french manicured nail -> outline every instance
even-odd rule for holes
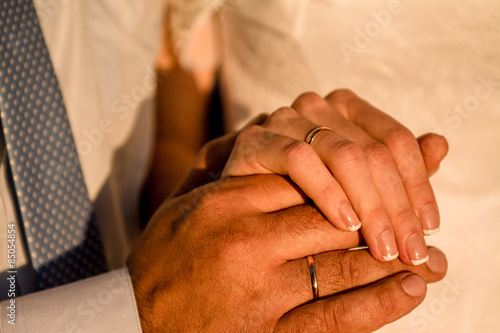
[[[428,248],[428,252],[429,258],[427,265],[431,271],[432,271],[439,274],[445,273],[447,269],[447,261],[445,255],[440,251],[435,248]]]
[[[428,261],[429,257],[427,251],[427,246],[423,242],[418,234],[413,234],[406,240],[406,249],[413,265],[419,265],[424,263]]]
[[[426,288],[427,288],[425,280],[423,278],[416,274],[410,274],[401,280],[401,285],[404,291],[409,295],[413,297],[421,296],[425,294],[426,292]]]
[[[343,221],[343,222],[349,231],[354,231],[358,230],[361,226],[361,223],[357,215],[349,204],[345,204],[341,207],[340,211],[341,217]]]
[[[433,204],[428,204],[421,209],[420,216],[422,223],[423,231],[425,235],[431,235],[436,234],[439,230],[439,216]]]
[[[379,244],[380,242],[380,248],[382,256],[385,261],[389,261],[394,259],[398,257],[399,253],[397,247],[396,241],[393,234],[390,230],[386,230],[381,234]]]

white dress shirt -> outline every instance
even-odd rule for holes
[[[160,37],[163,0],[34,0],[42,28],[63,95],[89,194],[94,206],[109,268],[115,270],[97,277],[17,298],[16,303],[16,325],[9,324],[9,300],[0,303],[0,332],[140,332],[141,329],[131,282],[124,261],[139,232],[137,216],[140,188],[144,180],[153,136],[152,98],[156,88],[154,64]],[[0,188],[2,195],[0,209],[0,272],[7,271],[7,223],[16,222],[8,181],[5,176],[4,143],[0,152]],[[17,241],[16,267],[20,268],[27,263],[21,241]],[[19,271],[18,278],[22,281],[22,275]]]

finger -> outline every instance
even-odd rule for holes
[[[420,219],[425,234],[432,234],[438,231],[440,221],[438,208],[433,190],[428,179],[426,167],[416,139],[408,129],[391,117],[360,98],[353,93],[341,91],[343,101],[339,102],[339,91],[330,95],[326,98],[333,105],[348,119],[364,130],[374,138],[387,146],[392,155],[415,213]]]
[[[417,139],[419,144],[422,155],[427,171],[429,177],[436,173],[438,170],[442,161],[448,152],[448,143],[446,139],[442,136],[433,133],[429,133],[421,136]]]
[[[362,229],[363,235],[374,257],[382,261],[387,261],[395,259],[401,251],[403,260],[409,263],[417,259],[415,255],[411,258],[406,254],[407,250],[405,242],[409,235],[416,234],[420,241],[421,227],[418,220],[413,213],[405,191],[389,152],[382,152],[386,157],[375,165],[373,156],[365,157],[365,152],[360,145],[331,132],[327,132],[311,143],[312,145],[344,190],[362,221]],[[306,94],[292,105],[300,113],[313,118],[322,124],[332,127],[336,133],[345,134],[359,142],[375,141],[368,134],[333,111],[325,100],[315,94]],[[399,252],[394,233],[396,233],[399,244]],[[423,253],[423,259],[428,254]],[[419,249],[421,254],[422,245]]]
[[[343,332],[371,332],[406,315],[422,302],[425,296],[427,289],[425,282],[419,275],[407,273],[401,273],[384,279],[376,284],[304,305],[288,313],[279,320],[274,331],[281,332]]]
[[[196,157],[189,171],[183,178],[177,187],[172,193],[170,197],[177,197],[205,184],[218,180],[234,146],[236,139],[240,132],[233,132],[213,140],[204,145]],[[248,122],[245,127],[263,123],[267,119],[268,115],[264,114],[260,114]]]
[[[279,135],[259,126],[252,126],[243,131],[239,136],[223,173],[223,177],[256,174],[276,173],[289,176],[315,203],[325,215],[337,228],[347,231],[356,231],[361,225],[343,189],[335,179],[312,147],[306,143],[286,136]]]
[[[398,256],[398,249],[390,219],[381,200],[375,183],[363,152],[358,145],[330,131],[325,131],[320,133],[311,145],[341,187],[353,207],[354,211],[341,211],[341,217],[346,221],[359,221],[357,215],[364,221],[361,228],[366,241],[374,257],[382,261],[392,260]],[[331,109],[324,99],[312,93],[302,95],[291,107],[298,109],[283,108],[269,117],[263,126],[273,131],[302,141],[307,133],[317,125],[300,115],[300,113],[307,113],[308,110],[313,109],[312,114],[332,114]],[[330,208],[323,205],[317,205],[322,211]],[[320,199],[324,197],[316,189],[315,193]],[[317,117],[321,124],[325,124],[323,117]],[[337,120],[349,123],[339,115]],[[415,217],[414,225],[416,230],[419,225]],[[404,190],[401,184],[401,192],[404,197]],[[350,209],[351,205],[343,205]],[[304,149],[308,147],[302,143]],[[307,169],[304,176],[307,177]],[[348,125],[355,127],[352,123]],[[394,169],[393,173],[398,173]]]
[[[375,183],[382,202],[390,218],[397,241],[401,259],[407,263],[417,265],[422,263],[427,260],[426,246],[422,231],[422,226],[420,221],[416,216],[406,192],[405,187],[389,150],[384,145],[377,141],[373,141],[363,148],[370,171]]]
[[[389,261],[395,259],[398,255],[398,249],[394,235],[394,230],[401,230],[401,225],[392,226],[390,216],[392,203],[384,202],[381,197],[376,181],[383,177],[388,177],[393,174],[387,172],[374,175],[361,147],[353,142],[328,132],[312,144],[324,162],[341,185],[354,207],[363,222],[361,231],[374,257],[382,261]],[[393,201],[399,201],[397,197],[405,194],[395,188],[390,195],[394,196]]]
[[[174,198],[189,192],[194,189],[219,179],[223,168],[231,152],[238,134],[237,131],[218,138],[209,142],[202,147],[186,175],[183,178],[172,193],[170,197]]]
[[[333,128],[338,133],[362,147],[370,173],[379,195],[384,210],[379,208],[366,217],[360,216],[363,222],[362,232],[374,256],[380,260],[379,252],[391,253],[384,259],[391,259],[399,255],[404,262],[417,265],[426,261],[427,257],[425,241],[422,234],[422,225],[415,214],[404,184],[393,158],[393,153],[385,146],[360,127],[344,118],[335,108],[338,103],[338,99],[335,94],[328,96],[325,101],[318,100],[314,109],[318,109],[324,103],[323,112],[312,112],[306,103],[299,112],[306,114]],[[386,228],[385,214],[388,214],[392,228]],[[396,238],[399,253],[394,252],[393,232]],[[353,205],[358,202],[351,198]],[[380,119],[381,123],[387,119]],[[345,104],[340,106],[345,108]]]
[[[261,223],[264,227],[258,237],[261,240],[267,256],[271,258],[273,263],[281,264],[296,259],[301,259],[311,253],[318,253],[355,247],[361,245],[362,240],[359,232],[347,232],[338,229],[331,224],[315,206],[307,204],[268,214],[264,217],[260,217]]]
[[[256,215],[260,213],[269,213],[278,211],[306,203],[310,199],[287,177],[275,174],[267,174],[265,175],[256,175],[228,178],[215,181],[195,189],[190,192],[187,204],[185,205],[192,206],[202,205],[204,200],[209,204],[216,202],[221,204],[220,211],[232,217],[236,204],[237,210],[240,214],[251,214]],[[212,209],[216,209],[215,205]]]
[[[386,263],[375,260],[366,250],[338,251],[332,251],[319,254],[314,256],[314,264],[317,276],[319,297],[327,297],[348,290],[360,287],[394,274],[405,271],[409,271],[420,275],[429,283],[438,281],[445,277],[447,269],[447,261],[445,256],[439,249],[430,247],[428,250],[430,259],[427,263],[420,266],[408,265],[397,259]],[[288,284],[284,287],[295,292],[287,294],[288,298],[280,297],[287,302],[282,306],[294,307],[311,300],[313,295],[308,262],[305,258],[302,258],[284,263],[279,269],[279,277]]]
[[[420,148],[429,176],[435,173],[439,167],[439,164],[446,155],[448,151],[448,143],[444,137],[431,133],[418,137]],[[331,94],[335,102],[331,102],[338,106],[338,110],[342,116],[335,113],[327,112],[331,123],[341,121],[344,119],[350,119],[349,108],[344,107],[353,97],[357,98],[357,96],[352,92],[341,89]],[[295,102],[293,108],[302,107],[305,112],[307,117],[313,121],[319,123],[324,120],[325,114],[319,115],[315,112],[306,112],[307,108],[303,108],[306,105],[315,105],[317,106],[321,104],[314,95],[310,93],[307,93],[300,96]]]

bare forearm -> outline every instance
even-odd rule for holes
[[[197,152],[207,140],[206,115],[212,85],[201,85],[199,76],[202,74],[185,71],[177,67],[166,74],[160,75],[158,81],[156,122],[157,130],[151,170],[147,183],[144,204],[147,212],[146,217],[150,215],[172,191],[192,162]],[[210,73],[205,73],[202,79],[206,80]]]

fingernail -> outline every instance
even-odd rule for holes
[[[447,261],[445,255],[440,251],[435,248],[429,248],[428,250],[429,260],[427,263],[427,265],[431,271],[441,274],[447,271]]]
[[[439,217],[437,212],[433,204],[428,204],[421,209],[420,216],[422,223],[423,231],[425,235],[431,235],[436,234],[439,230]]]
[[[413,297],[421,296],[425,294],[426,290],[426,283],[424,279],[418,275],[416,274],[412,274],[407,276],[401,280],[401,285],[404,291],[409,295]]]
[[[411,261],[415,265],[419,265],[424,263],[428,261],[429,257],[427,253],[427,248],[418,234],[413,234],[407,239],[406,244],[406,248]]]
[[[390,230],[387,230],[381,234],[380,239],[380,248],[382,256],[385,261],[390,261],[398,257],[399,253],[397,249],[397,246],[396,241],[393,234]]]
[[[346,203],[341,207],[340,212],[341,217],[344,223],[348,230],[353,232],[357,230],[361,227],[361,223],[357,215],[349,204]]]

